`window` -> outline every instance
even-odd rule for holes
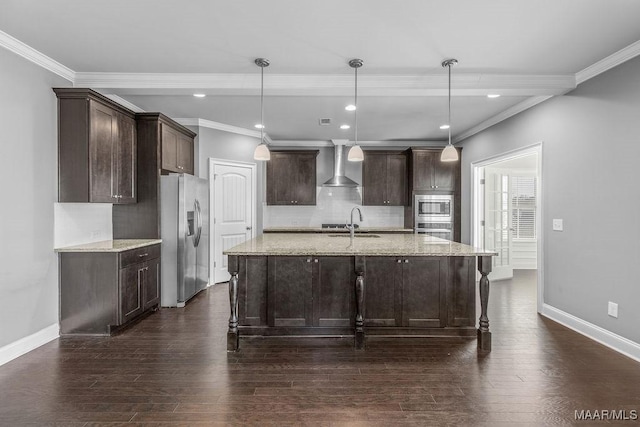
[[[537,194],[536,177],[532,176],[511,176],[511,201],[512,215],[513,239],[534,239],[537,237],[536,228],[536,200]]]

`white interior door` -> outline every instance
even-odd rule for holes
[[[230,276],[227,270],[227,256],[223,256],[223,251],[254,237],[255,219],[255,165],[233,164],[229,162],[218,162],[213,158],[211,168],[213,187],[213,226],[214,230],[213,255],[214,281],[218,283],[228,281]]]
[[[492,280],[512,278],[513,274],[511,246],[511,207],[509,189],[510,181],[508,175],[486,166],[484,173],[485,178],[484,193],[484,249],[497,251],[497,256],[492,257],[493,266],[491,276]]]

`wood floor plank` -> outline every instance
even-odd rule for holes
[[[242,338],[240,352],[226,353],[226,328],[228,317],[228,293],[225,285],[212,287],[196,296],[184,309],[162,309],[112,337],[66,337],[57,339],[0,367],[0,425],[121,426],[392,426],[491,426],[604,425],[608,422],[575,421],[575,410],[640,410],[640,364],[536,314],[535,271],[518,271],[514,280],[492,283],[489,308],[494,347],[490,354],[478,354],[474,338],[404,338],[368,337],[365,351],[353,350],[353,337],[331,338],[296,337]]]

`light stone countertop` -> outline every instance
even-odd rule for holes
[[[421,234],[379,234],[380,237],[367,237],[373,234],[367,234],[355,235],[353,248],[350,244],[349,234],[337,233],[333,234],[327,233],[318,234],[302,233],[267,233],[224,251],[224,255],[271,255],[294,256],[299,255],[352,256],[356,255],[369,256],[489,256],[498,255],[493,251],[487,251],[463,244]]]
[[[162,239],[119,239],[117,240],[110,240],[90,243],[65,247],[55,249],[56,252],[120,252],[161,243]]]
[[[268,227],[263,230],[264,233],[294,233],[298,232],[303,233],[347,233],[350,231],[345,228],[330,228],[314,227],[292,226],[284,226],[282,227]],[[414,233],[413,229],[398,227],[359,227],[354,231],[357,233]]]

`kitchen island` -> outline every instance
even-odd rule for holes
[[[239,348],[239,336],[283,336],[287,335],[354,336],[355,348],[365,348],[365,335],[410,336],[478,336],[478,350],[491,351],[491,341],[487,311],[491,257],[497,253],[421,234],[356,234],[353,240],[348,234],[268,233],[224,251],[228,258],[230,309],[227,349],[232,352]],[[475,328],[476,304],[475,279],[476,257],[478,270],[481,274],[480,285],[481,315],[477,332]]]

